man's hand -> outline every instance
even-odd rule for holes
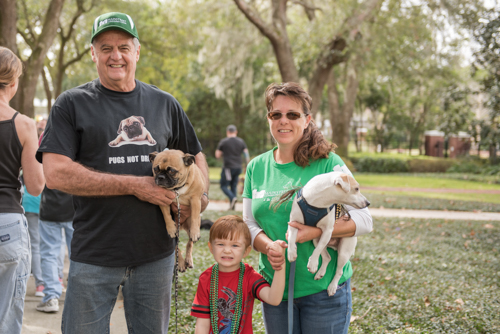
[[[191,207],[189,206],[184,205],[180,205],[181,210],[181,214],[180,221],[181,224],[185,222],[187,218],[191,216]],[[176,200],[173,200],[170,206],[171,210],[174,214],[174,220],[177,224],[178,219],[177,214],[178,216],[178,205]]]
[[[136,180],[133,191],[133,195],[139,199],[156,205],[167,206],[171,204],[176,195],[173,191],[168,190],[156,185],[153,177],[137,177]]]

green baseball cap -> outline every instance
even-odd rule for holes
[[[110,12],[112,13],[103,14],[97,17],[94,22],[92,29],[91,43],[95,37],[101,33],[110,30],[121,30],[128,33],[139,40],[139,36],[135,25],[132,19],[129,15],[117,12]]]

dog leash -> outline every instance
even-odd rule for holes
[[[296,261],[294,261],[290,263],[289,281],[288,292],[288,333],[291,334],[293,333],[293,307],[294,285],[294,279],[295,273]]]
[[[294,287],[295,269],[296,265],[296,261],[294,261],[290,263],[289,282],[288,289],[288,332],[289,334],[293,334],[293,305]],[[340,208],[344,206],[342,206],[335,204],[330,208],[330,211],[333,206],[335,206],[335,222],[340,216]]]
[[[181,211],[179,199],[179,194],[177,190],[175,190],[178,212],[178,220],[176,226],[175,249],[175,259],[174,278],[175,300],[175,333],[177,334],[178,332],[178,264],[178,254],[179,250],[178,245],[179,241],[180,225]]]

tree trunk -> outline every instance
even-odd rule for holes
[[[18,55],[18,51],[16,38],[17,32],[17,15],[16,0],[0,0],[0,45],[5,47],[9,49]],[[19,94],[17,94],[10,100],[10,106],[18,111],[19,105]]]
[[[17,94],[20,102],[17,110],[22,113],[32,118],[34,117],[34,108],[33,101],[35,96],[37,81],[42,71],[47,53],[53,42],[59,26],[59,18],[63,8],[64,0],[52,0],[46,13],[42,30],[35,43],[30,56],[25,63],[25,69],[24,74],[21,80]]]
[[[338,147],[336,150],[337,154],[343,157],[348,157],[348,146],[350,134],[350,125],[355,105],[359,83],[357,72],[360,65],[360,58],[355,54],[353,54],[350,61],[346,64],[347,68],[346,88],[344,96],[344,100],[341,108],[338,90],[336,86],[337,84],[334,71],[332,70],[329,77],[328,86],[328,96],[330,111],[330,122],[332,126],[332,140]]]
[[[17,30],[17,17],[16,0],[0,0],[0,45],[5,47],[11,50],[16,54],[18,53],[17,46],[16,38]]]
[[[344,22],[338,33],[333,33],[330,42],[326,44],[316,61],[315,69],[308,81],[309,85],[308,89],[313,101],[313,106],[311,112],[314,118],[321,103],[324,87],[334,66],[347,60],[349,56],[344,52],[347,47],[351,48],[357,39],[361,38],[360,29],[362,23],[370,19],[380,8],[383,0],[366,0],[357,6],[351,14]],[[282,78],[284,82],[290,81],[299,82],[298,71],[294,61],[291,45],[286,28],[287,20],[286,13],[288,0],[270,0],[272,11],[272,23],[268,24],[262,19],[257,11],[250,7],[248,2],[241,0],[234,0],[235,4],[246,17],[272,44]],[[339,146],[338,152],[343,156],[347,156],[347,145],[349,140],[350,122],[352,115],[359,82],[355,68],[348,75],[345,105],[340,109],[338,95],[335,85],[329,85],[330,115],[334,142]],[[314,8],[307,2],[295,2],[301,5],[308,11]],[[309,19],[314,18],[308,13]]]

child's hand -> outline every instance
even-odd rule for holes
[[[285,241],[279,240],[277,240],[273,242],[269,244],[268,243],[267,249],[268,251],[271,250],[274,252],[282,254],[284,257],[285,253],[285,250],[288,246]]]

